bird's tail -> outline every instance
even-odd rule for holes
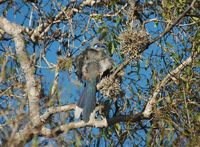
[[[93,80],[87,80],[82,94],[77,104],[77,107],[75,111],[75,116],[76,118],[79,117],[81,112],[82,112],[83,118],[84,121],[87,122],[89,121],[91,113],[93,112],[96,106],[96,78],[91,79]],[[77,114],[78,112],[78,116]]]

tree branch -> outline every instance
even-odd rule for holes
[[[181,64],[175,69],[168,74],[160,83],[158,83],[155,89],[146,106],[144,111],[143,112],[144,117],[147,118],[151,115],[153,111],[153,107],[157,102],[157,96],[162,88],[172,79],[174,78],[176,74],[177,74],[192,62],[192,58],[193,60],[197,54],[198,53],[194,53],[193,55],[188,58]]]
[[[21,66],[22,70],[25,74],[26,83],[26,87],[29,103],[29,108],[30,118],[32,125],[32,127],[38,126],[40,123],[39,104],[40,91],[39,86],[38,87],[35,79],[34,74],[35,69],[34,68],[31,64],[30,59],[29,59],[25,49],[25,45],[23,35],[22,37],[23,27],[20,26],[16,24],[10,22],[6,19],[4,17],[0,17],[0,28],[13,37],[13,39],[15,43],[16,53]],[[26,133],[30,134],[31,129],[30,131],[29,129],[27,133],[24,129],[23,133],[26,134]],[[18,140],[21,141],[23,140]]]
[[[56,107],[52,107],[48,108],[46,112],[42,115],[40,117],[41,121],[44,122],[53,114],[60,112],[66,112],[72,110],[74,110],[76,106],[75,104],[70,104],[68,105]]]
[[[134,114],[126,115],[121,115],[113,117],[107,120],[108,121],[108,125],[110,126],[120,122],[133,122],[131,123],[135,122],[140,121],[144,119],[146,118],[144,118],[142,113],[140,113],[133,115]]]
[[[175,20],[172,24],[167,27],[163,33],[162,33],[157,37],[151,41],[142,49],[138,52],[139,53],[131,56],[117,67],[118,68],[111,70],[114,72],[108,77],[112,80],[116,78],[117,74],[129,64],[130,64],[131,61],[137,57],[146,50],[149,46],[155,42],[160,39],[174,27],[187,13],[192,7],[193,9],[194,3],[195,5],[196,0],[193,0],[190,6]],[[97,85],[97,89],[99,90],[103,87],[104,83],[104,80],[106,79],[102,79]]]
[[[93,119],[94,120],[91,120],[87,123],[83,122],[85,121],[74,122],[70,122],[72,123],[62,125],[54,129],[50,129],[43,127],[41,131],[41,135],[48,137],[52,137],[57,136],[60,134],[68,132],[70,130],[80,128],[87,127],[85,126],[92,127],[94,126],[100,128],[107,127],[107,123],[106,119],[101,120],[97,120]]]
[[[167,26],[165,30],[163,31],[165,32],[163,32],[157,37],[150,42],[151,45],[153,43],[160,39],[166,34],[178,23],[179,23],[180,20],[185,16],[186,16],[187,12],[189,12],[193,7],[196,1],[197,0],[193,0],[189,7],[180,15],[179,16],[171,25]]]

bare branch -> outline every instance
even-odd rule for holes
[[[41,114],[41,118],[40,116],[42,122],[44,122],[53,114],[60,112],[66,112],[72,110],[74,110],[76,106],[77,105],[71,104],[68,105],[56,107],[52,107],[48,108],[46,112],[42,115]]]
[[[94,126],[100,128],[107,127],[107,123],[106,119],[100,120],[96,120],[94,119],[92,120],[87,123],[83,122],[85,121],[74,122],[70,122],[72,123],[62,125],[56,128],[51,130],[52,129],[45,128],[43,127],[41,131],[41,134],[48,137],[51,137],[59,135],[59,134],[68,132],[70,130],[80,128],[87,127],[85,126],[92,127]]]
[[[8,57],[5,56],[5,61],[4,59],[1,67],[0,83],[5,80],[6,76],[6,65],[8,61]],[[1,94],[0,93],[0,95],[1,95]]]
[[[41,132],[40,131],[41,135],[43,135],[49,137],[57,136],[58,135],[65,132],[65,133],[72,129],[75,129],[84,127],[89,126],[87,127],[92,127],[94,126],[100,128],[109,126],[108,125],[107,121],[104,117],[102,120],[97,120],[91,117],[90,118],[89,122],[80,121],[76,122],[70,122],[72,123],[62,125],[52,130],[45,127],[42,127]],[[47,110],[41,117],[42,122],[45,123],[48,118],[53,114],[60,112],[65,112],[76,109],[74,108],[77,106],[73,104],[71,104],[67,105],[58,107],[52,107]],[[94,110],[96,111],[102,108],[101,105]]]

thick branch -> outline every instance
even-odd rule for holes
[[[53,114],[60,112],[66,112],[72,110],[74,110],[76,106],[75,104],[70,104],[68,105],[56,107],[52,107],[48,108],[46,112],[42,115],[41,114],[41,118],[40,116],[42,122],[44,122]]]
[[[87,123],[83,122],[85,121],[74,122],[70,122],[72,123],[62,125],[54,129],[42,128],[41,133],[41,135],[49,137],[58,136],[60,134],[68,132],[70,130],[80,128],[87,127],[85,126],[92,127],[94,126],[100,128],[107,127],[107,123],[106,119],[102,119],[104,120],[94,120],[90,121]]]
[[[33,126],[38,126],[38,124],[40,124],[39,104],[39,96],[40,90],[41,89],[37,88],[41,86],[37,86],[36,81],[34,77],[34,67],[32,66],[25,49],[25,45],[23,36],[22,35],[23,27],[20,26],[16,24],[10,22],[6,19],[4,17],[0,17],[0,28],[13,37],[15,44],[17,56],[21,66],[22,70],[25,74],[26,83],[26,87],[29,103],[29,105],[30,119]],[[23,133],[25,134],[27,133],[24,129]],[[30,134],[30,129],[28,134]]]
[[[132,123],[143,120],[144,119],[146,118],[144,118],[142,113],[140,113],[133,115],[134,114],[128,115],[121,115],[113,117],[107,120],[108,121],[108,125],[110,126],[117,123],[122,122],[132,122]]]

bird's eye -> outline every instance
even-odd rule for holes
[[[106,45],[102,44],[98,44],[98,43],[94,45],[94,47],[95,49],[100,48],[101,48],[105,49],[106,47]]]
[[[95,49],[100,47],[100,45],[99,44],[95,44],[94,47]]]
[[[106,49],[106,45],[102,44],[104,45],[101,45],[101,49],[102,48]]]

